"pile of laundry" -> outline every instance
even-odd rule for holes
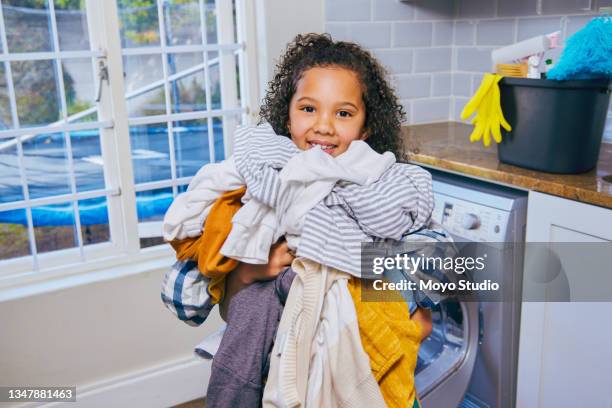
[[[316,147],[301,152],[289,138],[276,135],[268,123],[259,126],[239,128],[235,135],[235,155],[220,163],[207,164],[194,176],[186,192],[178,195],[166,213],[163,224],[163,237],[177,252],[177,262],[164,276],[162,299],[167,307],[187,324],[198,326],[205,321],[213,307],[223,299],[226,275],[239,263],[266,264],[271,246],[283,236],[296,256],[291,266],[292,282],[284,272],[273,283],[242,290],[239,294],[258,293],[250,299],[264,303],[265,314],[260,318],[274,320],[262,329],[263,344],[246,344],[258,336],[227,335],[250,322],[235,323],[243,317],[235,310],[222,330],[204,340],[195,350],[199,356],[213,358],[213,375],[207,399],[224,399],[228,406],[245,396],[244,387],[239,390],[215,373],[215,366],[226,375],[238,363],[246,373],[245,362],[232,361],[231,351],[241,347],[264,352],[262,367],[268,378],[247,379],[254,391],[251,397],[266,406],[387,406],[394,399],[407,403],[414,399],[413,379],[420,326],[409,317],[417,303],[385,302],[359,302],[361,295],[357,277],[361,279],[361,243],[412,240],[422,242],[449,242],[453,240],[431,218],[434,204],[430,173],[417,166],[397,162],[393,153],[376,154],[364,141],[353,141],[346,152],[334,158]],[[414,325],[404,325],[410,345],[397,340],[399,328],[385,325],[384,313],[376,307],[391,311]],[[376,362],[366,336],[369,330],[371,339],[381,335],[389,349],[383,360]],[[403,371],[395,377],[387,374],[401,357],[401,351],[411,347],[413,355],[397,366]],[[410,382],[404,386],[382,386],[383,376],[391,381]],[[271,294],[275,301],[261,301],[264,293]],[[262,397],[257,387],[265,387]],[[228,395],[211,395],[211,391]]]

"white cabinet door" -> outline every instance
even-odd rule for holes
[[[517,387],[517,407],[573,407],[577,406],[611,408],[612,401],[612,302],[524,302],[522,306]],[[526,238],[527,242],[547,242],[552,249],[568,243],[607,242],[612,241],[612,210],[535,192],[529,192]],[[612,274],[612,264],[602,266],[594,257],[569,255],[556,251],[567,278],[570,290],[583,290],[590,285],[596,285],[602,274]]]

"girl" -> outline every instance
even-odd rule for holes
[[[371,54],[356,44],[347,42],[334,42],[328,34],[299,35],[288,45],[285,53],[281,58],[259,114],[261,123],[268,122],[278,135],[288,135],[300,149],[305,150],[317,144],[321,145],[324,151],[335,157],[344,152],[352,140],[365,140],[378,154],[389,150],[399,158],[405,158],[401,138],[401,124],[405,117],[404,109],[386,80],[385,70]],[[285,242],[271,248],[269,265],[241,264],[229,277],[227,283],[227,294],[220,309],[225,311],[233,294],[249,283],[258,280],[268,280],[275,277],[294,259]],[[424,339],[431,331],[431,315],[425,310],[418,307],[412,318],[418,320],[424,327]]]
[[[260,111],[260,121],[269,123],[277,135],[287,135],[300,150],[307,150],[317,146],[334,158],[346,152],[353,141],[363,140],[377,153],[392,152],[398,157],[404,157],[400,135],[400,126],[404,116],[403,109],[385,78],[385,71],[369,52],[354,43],[332,41],[328,34],[298,35],[288,47],[278,66]],[[240,264],[225,277],[225,292],[220,305],[221,315],[229,324],[214,362],[206,403],[212,406],[251,406],[260,404],[261,384],[241,380],[240,370],[244,369],[244,377],[248,377],[248,366],[255,365],[264,377],[269,363],[267,356],[284,301],[293,276],[290,267],[294,257],[286,242],[282,241],[271,247],[267,265]],[[419,342],[431,332],[431,317],[426,309],[417,308],[411,316],[393,311],[397,304],[379,302],[376,306],[380,315],[392,320],[388,326],[401,330],[409,321],[401,322],[404,316],[421,329],[417,336]],[[389,392],[383,393],[388,406],[408,406],[409,401],[418,404],[413,390],[393,390],[393,385],[388,385]],[[260,335],[268,338],[262,349],[254,350],[247,345],[248,340]],[[358,279],[353,278],[352,293],[358,315],[365,306],[359,304]],[[229,360],[237,361],[235,352],[249,350],[242,360],[244,367],[220,363]],[[370,348],[372,369],[375,370],[374,349],[381,349],[381,344],[364,344],[364,349]],[[272,295],[279,295],[279,305],[269,303],[253,305]],[[393,376],[381,372],[377,379],[382,388],[383,377],[393,380]],[[408,360],[415,362],[417,349],[412,348],[406,352],[413,353]],[[267,317],[265,325],[260,324],[262,314]],[[365,329],[360,317],[360,332]],[[254,364],[247,363],[253,359],[258,361]]]

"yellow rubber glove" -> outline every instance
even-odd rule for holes
[[[476,112],[476,115],[471,123],[475,125],[474,129],[470,136],[470,141],[475,142],[483,139],[483,143],[485,147],[489,147],[492,135],[496,143],[500,143],[502,139],[500,125],[507,131],[511,131],[511,127],[504,117],[501,109],[499,85],[498,84],[502,77],[501,75],[487,73],[484,76],[480,86],[476,93],[464,108],[461,114],[461,119],[466,120]]]

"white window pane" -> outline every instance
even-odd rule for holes
[[[173,200],[172,189],[169,188],[150,190],[136,193],[138,220],[140,224],[139,229],[146,233],[141,234],[140,243],[141,248],[164,244],[166,244],[161,236],[161,225],[157,224],[163,219],[163,216]]]
[[[125,78],[125,84],[126,92],[129,93],[136,91],[144,86],[145,86],[163,79],[163,72],[161,55],[157,54],[147,54],[141,55],[124,56],[123,60],[124,64]]]
[[[11,63],[17,108],[18,115],[21,127],[37,126],[44,125],[57,121],[60,117],[60,102],[59,98],[55,62],[50,60],[40,60],[36,61],[20,61]]]
[[[158,14],[157,5],[155,0],[117,0],[119,18],[121,23],[121,37],[122,47],[135,47],[155,45],[160,45]]]
[[[221,109],[222,105],[222,98],[221,89],[220,74],[219,53],[215,51],[208,54],[209,66],[209,75],[211,98],[211,107],[213,110],[217,109]]]
[[[62,60],[63,76],[68,117],[89,109],[96,106],[95,98],[96,86],[94,82],[94,74],[91,59],[87,58],[74,58]]]
[[[23,52],[53,51],[53,44],[51,32],[50,15],[47,0],[3,0],[2,4],[6,34],[8,46],[8,51],[12,53]]]
[[[8,88],[7,80],[4,63],[0,63],[0,130],[8,129],[13,127]]]
[[[0,260],[25,256],[30,255],[30,251],[27,228],[26,213],[24,208],[15,210],[0,212]]]
[[[17,151],[17,146],[14,139],[0,139],[0,203],[6,203],[23,200],[24,199],[22,186],[20,177],[19,166]]]
[[[157,115],[166,113],[165,100],[165,93],[163,83],[163,77],[162,58],[160,54],[146,55],[124,56],[125,83],[129,117]]]
[[[76,50],[90,50],[85,1],[86,0],[54,0],[54,4],[60,48],[61,51]]]
[[[163,86],[159,86],[138,96],[130,97],[127,102],[128,108],[128,113],[130,117],[135,117],[159,115],[166,113],[165,99],[165,95]]]
[[[78,208],[80,219],[83,244],[88,245],[110,241],[110,231],[108,221],[108,209],[106,197],[92,198],[94,199],[80,200],[78,203]]]
[[[170,93],[172,109],[172,113],[199,111],[206,109],[205,77],[202,53],[183,53],[179,54],[168,54],[168,64],[170,75],[176,75],[181,78],[170,81]],[[183,75],[188,72],[193,72],[188,75]]]
[[[213,120],[213,137],[215,149],[215,162],[221,161],[225,159],[224,150],[223,127],[223,119],[219,117],[215,117]]]
[[[175,154],[175,158],[177,166],[176,172],[178,178],[193,176],[202,166],[210,162],[209,142],[208,131],[208,122],[205,118],[199,120],[181,121],[173,123],[173,130]]]
[[[70,201],[66,203],[47,205],[32,208],[33,221],[37,252],[41,253],[64,249],[72,248],[77,246],[77,241],[75,221],[73,205]]]
[[[168,136],[168,131],[166,123],[161,123],[147,125],[130,127],[130,137],[135,183],[142,183],[169,179],[171,178]]]
[[[164,1],[164,5],[166,36],[166,45],[179,45],[202,44],[202,31],[201,24],[199,0],[170,0]]]
[[[91,130],[86,130],[71,132],[71,144],[75,177],[76,188],[77,192],[97,190],[101,190],[105,188],[104,175],[104,165],[101,153],[100,142],[100,132],[96,129]]]
[[[214,44],[218,43],[218,39],[217,28],[218,28],[216,7],[215,4],[215,0],[205,0],[205,19],[206,30],[207,44]]]
[[[30,197],[32,199],[71,193],[69,177],[68,158],[65,145],[64,133],[52,133],[48,134],[37,135],[23,142],[23,146],[24,162]]]

